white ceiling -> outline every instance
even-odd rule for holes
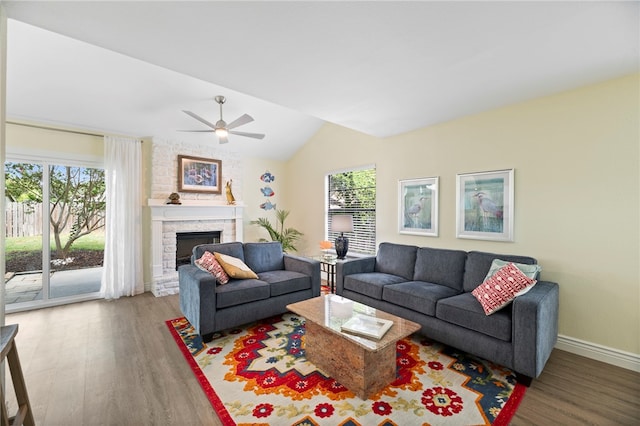
[[[213,97],[220,94],[228,98],[224,111],[227,122],[246,112],[256,121],[237,130],[268,134],[262,141],[239,137],[230,138],[229,148],[252,156],[287,159],[327,121],[382,138],[455,118],[640,71],[640,2],[379,2],[292,2],[214,2],[173,1],[111,2],[3,1],[10,20],[8,40],[7,118],[26,119],[139,136],[156,136],[194,142],[216,141],[211,134],[177,133],[177,129],[204,129],[201,124],[179,111],[186,108],[215,122],[219,116]]]

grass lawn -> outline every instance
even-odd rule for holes
[[[6,237],[5,248],[7,253],[19,251],[23,252],[30,251],[42,251],[42,236],[33,236],[31,237]],[[95,232],[82,237],[75,242],[72,247],[72,250],[104,250],[105,237],[103,232]],[[52,236],[51,241],[51,251],[55,250],[55,242]],[[68,238],[68,234],[63,234],[61,237],[63,244]]]

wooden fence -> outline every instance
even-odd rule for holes
[[[43,213],[48,218],[50,213],[48,208],[43,211],[43,203],[32,203],[28,204],[24,203],[6,202],[6,237],[18,237],[39,236],[43,234]],[[73,217],[71,217],[66,227],[61,232],[63,233],[70,232],[72,224],[74,223]],[[58,212],[54,210],[54,215]]]

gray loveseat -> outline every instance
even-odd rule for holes
[[[179,294],[181,311],[206,342],[211,340],[215,332],[286,312],[288,304],[320,296],[320,263],[315,260],[289,255],[283,252],[280,242],[252,243],[231,242],[218,244],[207,244],[195,246],[192,251],[191,264],[179,267]],[[259,279],[232,279],[224,285],[219,285],[213,275],[196,267],[194,261],[202,256],[206,251],[215,252],[239,258],[258,275]]]
[[[385,243],[380,243],[377,256],[349,260],[337,264],[337,294],[421,324],[421,331],[425,336],[514,370],[517,374],[518,381],[528,386],[532,379],[539,376],[557,340],[559,288],[556,283],[538,280],[537,284],[525,294],[515,298],[513,303],[489,316],[485,315],[482,306],[471,293],[485,278],[494,259],[534,265],[537,261],[531,257],[495,254],[475,251],[470,252]]]

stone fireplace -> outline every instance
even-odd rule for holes
[[[156,297],[179,293],[178,276],[176,268],[177,233],[220,233],[219,242],[243,241],[243,207],[239,205],[227,205],[216,201],[194,200],[183,200],[183,205],[166,205],[164,200],[156,200],[152,199],[147,201],[151,212],[152,230],[151,234],[152,254],[152,267],[153,277],[151,285],[151,291]]]

